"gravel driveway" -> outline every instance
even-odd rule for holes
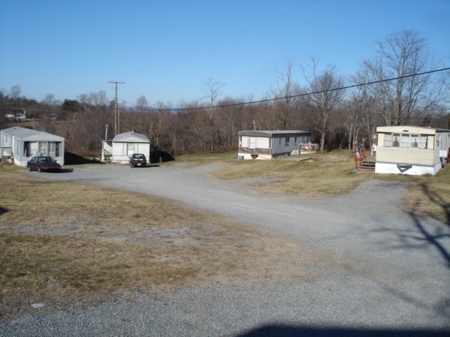
[[[272,281],[234,286],[196,287],[173,293],[165,293],[157,297],[143,293],[124,294],[123,299],[90,307],[77,307],[44,315],[37,313],[12,320],[0,327],[0,336],[304,336],[367,335],[374,336],[450,336],[450,224],[407,214],[398,209],[404,187],[402,183],[373,181],[365,182],[348,195],[312,201],[304,201],[275,194],[266,194],[251,187],[250,181],[226,182],[211,178],[207,175],[222,164],[190,168],[179,163],[171,166],[131,169],[127,166],[107,165],[94,165],[59,174],[40,174],[49,179],[90,182],[111,187],[148,193],[181,201],[193,207],[204,209],[239,220],[244,225],[253,226],[265,233],[296,240],[334,262],[325,270],[320,270],[320,277],[312,282],[293,281],[289,284],[281,284]]]

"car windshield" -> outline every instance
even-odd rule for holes
[[[142,155],[136,154],[138,155],[133,155],[134,158],[139,159],[144,159],[144,156]]]
[[[38,161],[43,163],[47,162],[45,163],[52,163],[54,162],[53,158],[49,157],[39,157]]]

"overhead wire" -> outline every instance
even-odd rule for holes
[[[179,108],[167,109],[175,112],[182,111],[193,110],[216,109],[228,107],[232,107],[241,106],[264,103],[273,102],[281,100],[289,99],[313,95],[330,92],[350,89],[365,86],[402,79],[429,74],[445,71],[449,71],[450,67],[445,68],[437,69],[423,72],[390,78],[367,82],[363,83],[359,83],[351,85],[329,89],[310,92],[286,96],[260,100],[245,102],[233,103],[214,106],[191,107],[187,108]]]
[[[365,86],[377,84],[402,79],[425,75],[435,73],[446,71],[450,71],[450,67],[432,70],[401,76],[367,82],[350,85],[334,88],[291,95],[259,100],[226,104],[211,106],[190,107],[182,108],[174,108],[162,109],[160,110],[166,111],[177,112],[197,110],[213,109],[217,109],[229,107],[243,106],[256,104],[273,102],[281,100],[296,98],[319,94],[330,92],[350,89]],[[151,111],[155,111],[159,109],[151,109]]]

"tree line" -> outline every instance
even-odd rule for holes
[[[306,85],[301,86],[294,78],[295,63],[287,61],[283,68],[277,70],[278,80],[262,100],[253,102],[231,97],[221,97],[222,82],[211,78],[203,83],[205,94],[204,100],[182,103],[175,107],[168,103],[158,101],[151,106],[145,96],[140,96],[133,107],[120,106],[120,130],[115,130],[114,101],[109,101],[105,91],[94,92],[80,95],[74,100],[57,101],[51,93],[40,102],[21,96],[21,88],[17,85],[12,87],[9,94],[0,90],[0,129],[8,127],[13,121],[5,116],[15,109],[26,109],[28,118],[33,119],[33,128],[66,137],[66,150],[82,155],[100,156],[103,139],[112,139],[115,133],[134,130],[149,137],[152,145],[175,155],[194,153],[232,151],[237,149],[239,130],[306,130],[311,132],[313,142],[320,144],[321,151],[337,148],[351,148],[353,142],[369,139],[379,125],[407,125],[430,126],[450,129],[449,98],[450,70],[437,60],[427,48],[426,41],[419,32],[405,30],[388,36],[378,43],[377,54],[371,59],[363,60],[357,73],[345,78],[339,74],[335,66],[320,67],[318,59],[312,57],[309,66],[300,67]]]

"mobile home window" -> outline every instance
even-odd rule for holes
[[[385,134],[384,139],[384,147],[392,147],[392,134]]]
[[[413,148],[418,148],[419,146],[419,135],[415,134],[411,134],[410,137],[410,147]]]
[[[403,148],[409,148],[410,146],[410,135],[408,134],[401,134],[400,141],[400,147]]]
[[[395,134],[385,134],[384,139],[384,147],[396,147],[416,149],[428,149],[428,135],[412,134],[399,134],[393,133]]]
[[[395,147],[399,147],[400,145],[400,138],[401,138],[400,134],[393,134],[393,141],[392,146]]]
[[[289,146],[290,138],[291,137],[285,137],[285,146]]]
[[[42,155],[47,155],[48,153],[48,143],[46,142],[39,142],[39,154]]]
[[[59,157],[59,153],[60,143],[58,142],[50,142],[49,145],[49,155],[53,157]]]
[[[418,148],[421,149],[428,149],[428,136],[426,135],[420,135],[418,142]]]

